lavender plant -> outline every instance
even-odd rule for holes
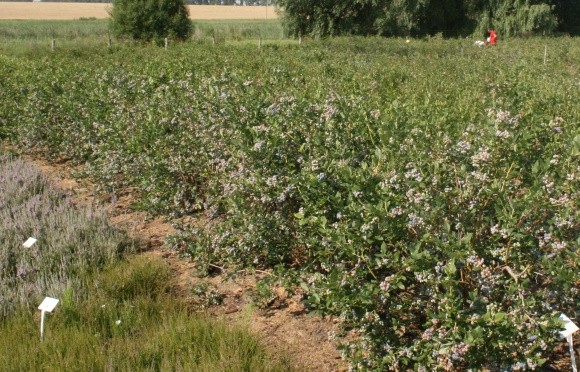
[[[44,296],[59,297],[67,287],[75,288],[80,295],[86,288],[88,275],[117,260],[122,253],[130,247],[129,241],[124,234],[109,227],[102,213],[89,207],[80,209],[74,206],[70,198],[57,189],[35,166],[18,159],[3,157],[0,160],[0,224],[2,233],[0,237],[0,313],[4,318],[18,308],[38,305]],[[23,246],[28,237],[36,237],[37,243],[28,248]]]

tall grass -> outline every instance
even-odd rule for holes
[[[92,370],[113,371],[154,370],[237,371],[280,371],[289,369],[288,362],[281,358],[274,359],[267,356],[265,349],[253,335],[242,325],[229,326],[222,322],[189,313],[183,303],[171,296],[168,290],[171,285],[171,277],[168,266],[159,260],[138,256],[109,268],[95,278],[95,289],[89,299],[78,301],[73,300],[72,290],[68,288],[53,315],[46,316],[45,325],[46,329],[43,341],[39,339],[38,314],[28,311],[22,311],[4,321],[0,326],[0,370],[60,370],[81,371]]]
[[[6,41],[13,40],[18,40],[22,41],[29,40],[44,40],[48,38],[69,39],[74,39],[92,37],[102,37],[108,35],[108,20],[96,19],[82,19],[78,20],[6,20],[0,21],[0,40]]]
[[[255,40],[260,38],[268,40],[279,40],[284,38],[284,30],[279,20],[212,20],[208,21],[194,21],[194,25],[193,40],[203,40],[209,37],[215,36],[224,40],[229,41]]]
[[[4,20],[0,21],[0,54],[24,55],[35,56],[39,54],[50,50],[51,46],[51,40],[55,40],[58,48],[68,47],[66,48],[81,48],[101,46],[106,46],[108,42],[108,20],[86,19],[79,20]]]
[[[107,45],[109,41],[109,19],[82,19],[78,20],[0,20],[0,54],[35,54],[51,49],[51,40],[55,40],[57,48],[90,48]],[[193,35],[189,42],[197,43],[222,42],[237,42],[247,40],[280,40],[284,38],[284,33],[280,20],[195,20],[193,24]]]

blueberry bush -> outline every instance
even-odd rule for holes
[[[84,165],[85,172],[110,192],[129,187],[139,196],[139,207],[176,218],[191,215],[204,217],[191,224],[182,223],[169,244],[194,258],[200,269],[253,267],[272,271],[265,284],[282,285],[303,296],[309,310],[337,316],[352,340],[344,345],[344,355],[354,369],[462,370],[483,367],[493,370],[534,369],[549,363],[561,324],[557,319],[562,312],[575,319],[580,315],[579,205],[580,159],[580,75],[579,71],[580,47],[576,39],[532,39],[506,42],[496,48],[477,48],[468,40],[415,40],[344,38],[300,45],[266,45],[258,51],[251,45],[180,45],[168,50],[123,46],[108,52],[84,51],[85,55],[64,51],[31,60],[0,55],[1,85],[0,122],[0,136],[16,145]],[[549,49],[549,58],[543,62],[544,45]]]

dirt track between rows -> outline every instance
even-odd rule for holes
[[[108,10],[112,4],[106,3],[56,3],[40,2],[36,3],[28,2],[0,2],[0,20],[71,20],[83,18],[91,18],[104,19],[109,17]],[[228,20],[275,19],[277,15],[273,6],[222,6],[200,5],[189,5],[188,7],[191,20]]]
[[[319,316],[308,314],[298,295],[291,296],[285,289],[278,287],[275,291],[275,299],[268,307],[258,308],[253,302],[253,295],[256,291],[257,280],[268,273],[241,272],[231,277],[225,273],[204,277],[196,276],[194,258],[185,258],[164,243],[167,236],[176,232],[171,222],[162,217],[153,217],[142,211],[132,210],[133,196],[129,191],[122,191],[116,196],[99,193],[94,185],[88,179],[76,179],[70,174],[80,171],[80,167],[70,167],[66,162],[58,163],[51,163],[38,156],[25,156],[26,160],[34,162],[45,176],[52,180],[55,186],[71,197],[73,204],[85,207],[92,206],[100,210],[104,210],[112,226],[122,229],[141,244],[140,249],[142,254],[160,258],[170,267],[175,277],[176,293],[180,293],[188,302],[195,304],[196,300],[191,289],[203,282],[222,299],[221,303],[205,307],[202,312],[232,324],[247,325],[274,357],[288,357],[295,371],[344,372],[348,369],[338,349],[339,340],[332,336],[339,332],[339,327],[335,318]],[[0,142],[0,155],[3,150]]]

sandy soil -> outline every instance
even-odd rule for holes
[[[70,20],[82,18],[89,18],[93,17],[98,19],[109,18],[108,11],[110,4],[100,3],[47,3],[41,2],[37,3],[27,2],[0,2],[0,20],[4,19],[19,20]],[[239,19],[273,19],[277,17],[274,7],[256,6],[222,6],[188,5],[190,18],[196,20],[216,20],[220,19],[224,20]]]

